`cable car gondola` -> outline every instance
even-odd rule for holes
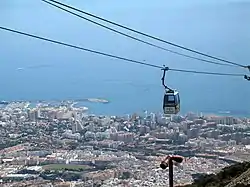
[[[169,69],[164,67],[163,71],[164,71],[162,79],[162,85],[164,86],[165,90],[165,92],[163,102],[163,110],[164,114],[172,115],[173,114],[178,114],[180,111],[180,99],[179,92],[175,90],[170,89],[170,88],[165,85],[165,77],[166,71]]]
[[[180,101],[179,92],[172,90],[166,90],[165,94],[164,95],[163,104],[163,108],[164,114],[175,114],[179,113],[180,109]]]

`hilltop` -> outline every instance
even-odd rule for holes
[[[243,162],[245,163],[240,163],[227,167],[223,168],[218,174],[202,175],[199,177],[200,178],[195,180],[193,184],[182,186],[183,187],[241,187],[250,186],[250,162]]]

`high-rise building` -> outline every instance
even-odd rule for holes
[[[28,111],[28,116],[29,120],[34,122],[35,121],[40,117],[40,110],[34,109],[32,109]]]
[[[76,120],[78,121],[73,122],[72,125],[72,133],[80,132],[83,128],[83,127],[80,121]]]
[[[221,124],[232,125],[237,123],[237,120],[233,117],[227,116],[223,117],[225,116],[212,116],[214,117],[210,117],[209,121],[216,122],[217,124]]]

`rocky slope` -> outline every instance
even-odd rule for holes
[[[195,180],[193,184],[189,185],[181,186],[184,187],[243,187],[250,186],[250,162],[246,162],[242,163],[239,163],[225,168],[217,174],[206,175],[202,176]]]

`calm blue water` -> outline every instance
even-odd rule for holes
[[[161,111],[163,91],[160,80],[161,76],[161,71],[138,65],[133,65],[116,60],[83,52],[5,32],[0,31],[0,99],[6,100],[21,99],[67,99],[95,97],[107,98],[111,103],[106,105],[85,103],[92,112],[106,114],[124,114],[142,111],[146,109],[150,111]],[[109,19],[188,47],[244,64],[250,64],[250,1],[205,0],[201,1],[196,0],[186,1],[182,0],[177,2],[161,0],[154,1],[130,0],[124,2],[112,0],[107,2],[94,0],[95,1],[62,1]],[[0,25],[43,36],[49,37],[85,47],[138,60],[145,60],[150,63],[161,65],[165,64],[171,68],[190,69],[206,71],[241,73],[248,73],[242,69],[211,65],[177,56],[136,42],[102,29],[96,26],[53,8],[39,1],[27,0],[8,1],[0,1]],[[209,112],[230,111],[239,115],[250,115],[250,83],[239,77],[219,77],[169,72],[166,77],[170,86],[179,90],[182,103],[182,112],[193,111],[205,111]],[[183,51],[166,46],[179,52]],[[23,70],[16,70],[22,66]]]

